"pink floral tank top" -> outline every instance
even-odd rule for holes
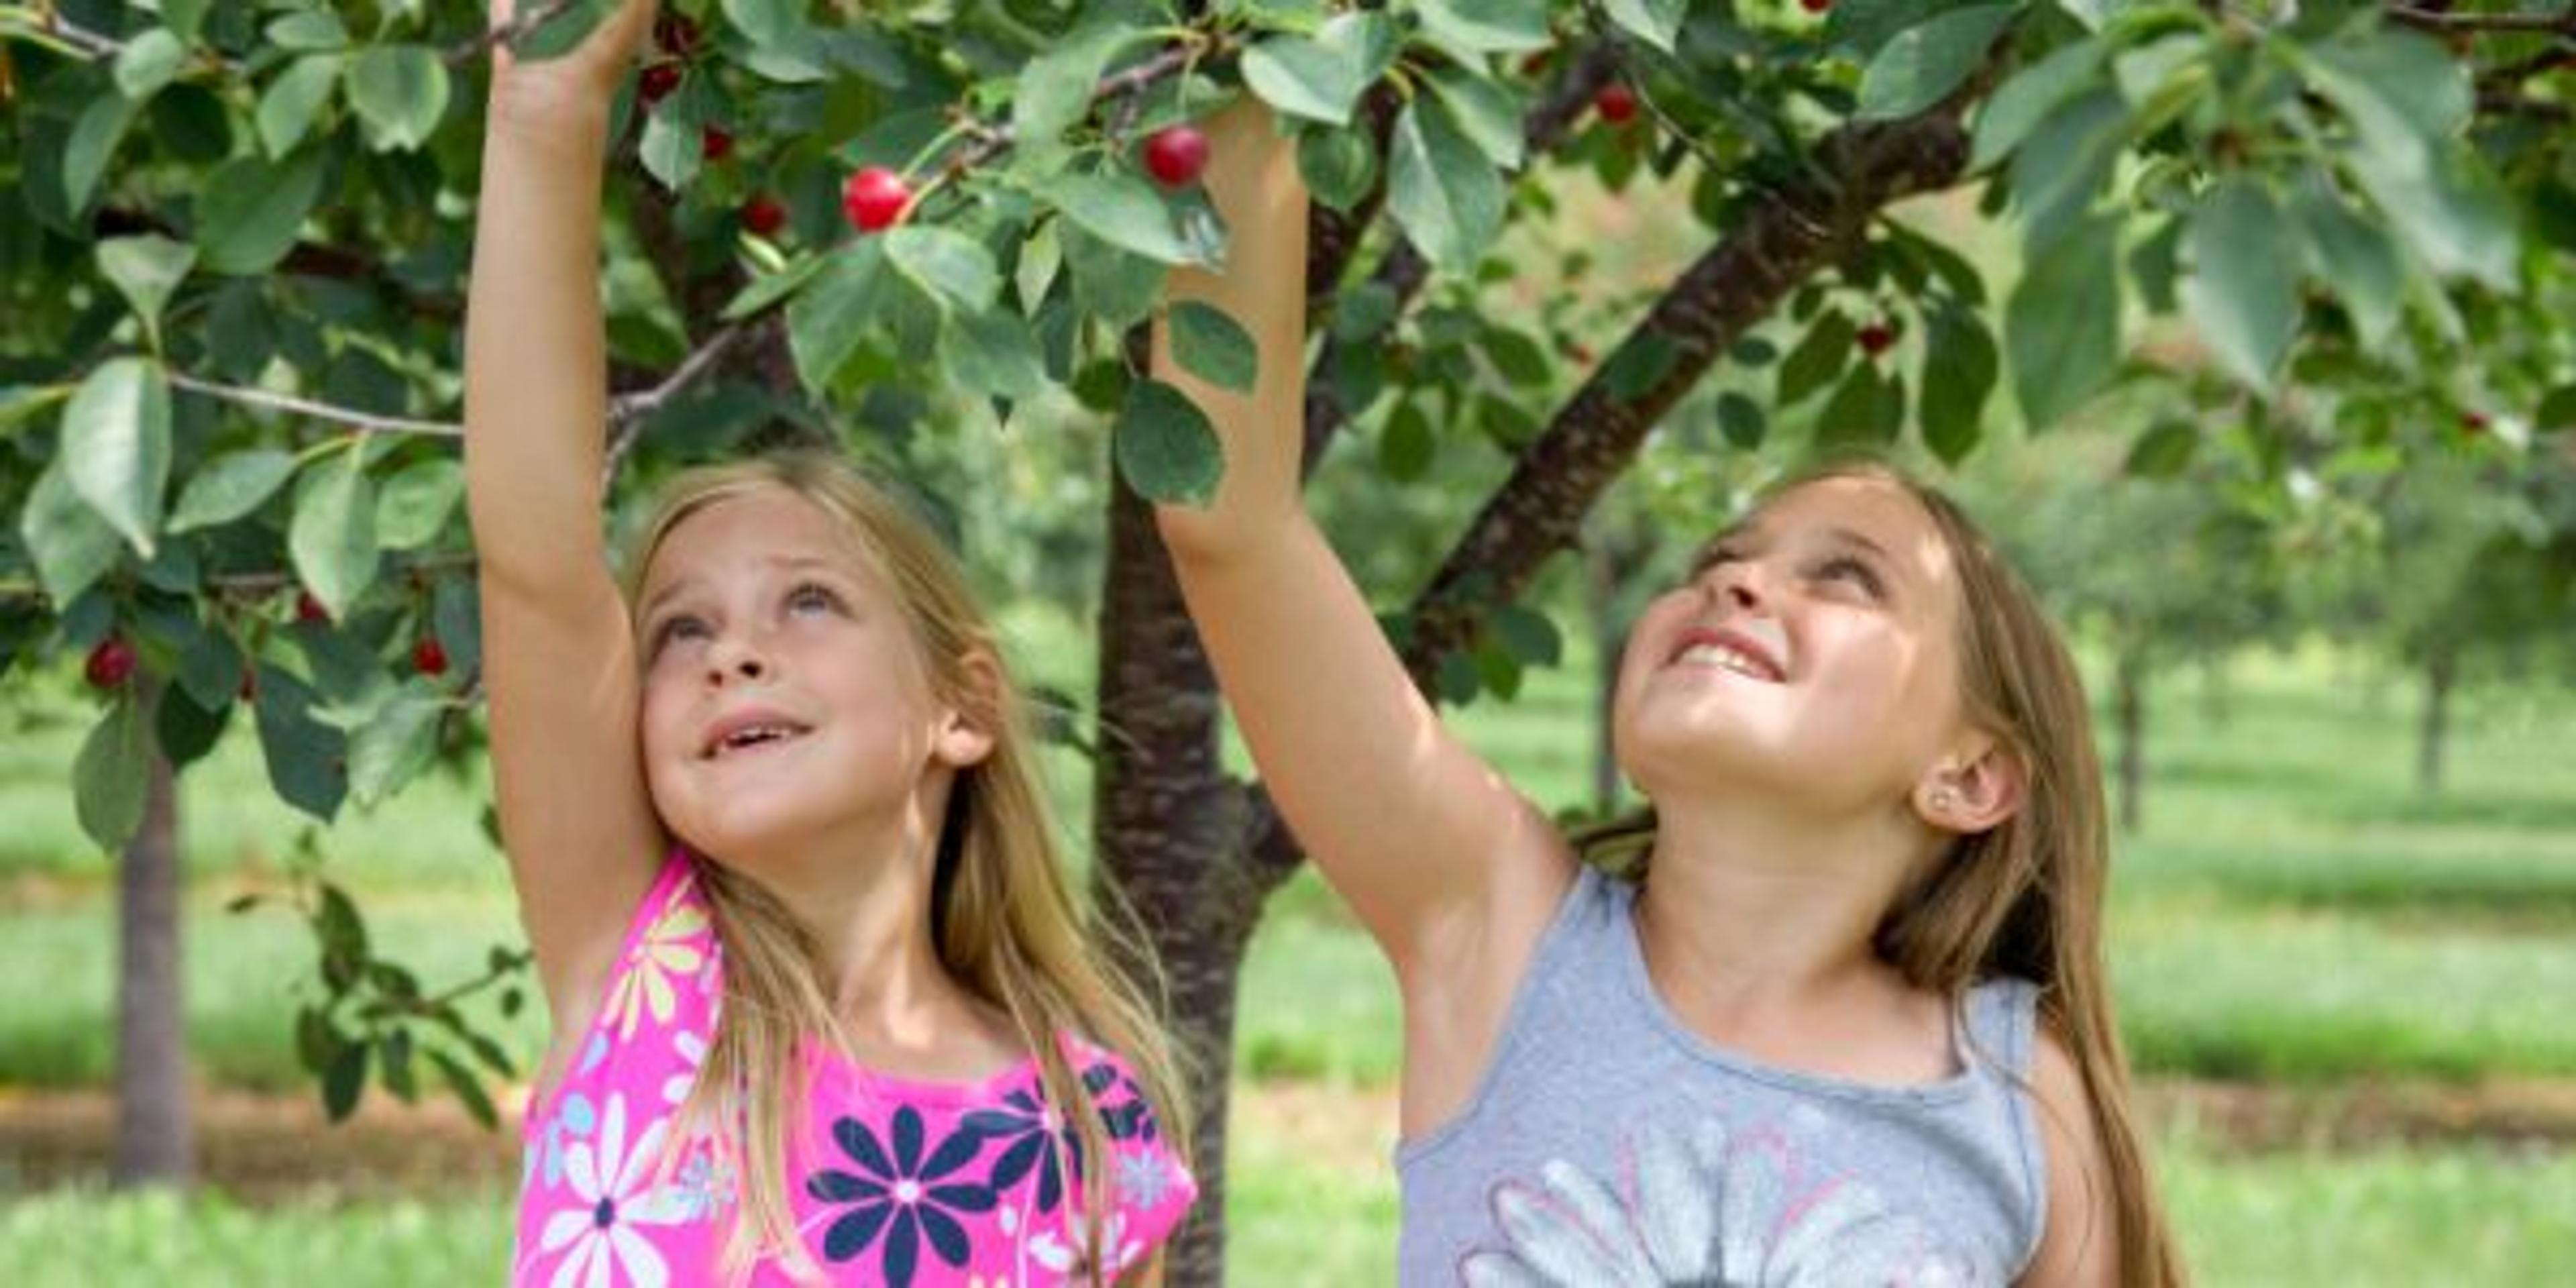
[[[1196,1181],[1172,1151],[1130,1071],[1115,1055],[1070,1037],[1065,1047],[1097,1106],[1110,1157],[1084,1159],[1077,1134],[1047,1101],[1034,1058],[978,1084],[932,1084],[887,1078],[825,1053],[814,1058],[806,1128],[792,1150],[788,1190],[797,1228],[814,1263],[833,1284],[998,1288],[1085,1282],[1095,1261],[1110,1280],[1145,1261],[1178,1224],[1196,1195]],[[693,1285],[718,1283],[738,1204],[735,1181],[704,1133],[693,1133],[667,1166],[662,1156],[709,1047],[721,994],[722,951],[692,861],[677,853],[666,863],[631,924],[605,999],[572,1067],[525,1119],[523,1180],[511,1283],[521,1286]],[[1106,1166],[1114,1211],[1097,1224],[1080,1217],[1089,1167]],[[752,1284],[793,1283],[782,1263],[753,1266]]]

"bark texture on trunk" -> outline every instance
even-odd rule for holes
[[[119,866],[116,1096],[118,1109],[111,1178],[117,1189],[156,1186],[186,1188],[195,1178],[185,1021],[181,927],[184,884],[180,868],[179,815],[174,769],[157,750],[153,751],[143,819]]]

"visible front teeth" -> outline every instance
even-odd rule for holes
[[[1768,680],[1772,678],[1765,667],[1759,662],[1738,650],[1722,644],[1700,643],[1685,650],[1676,660],[1682,663],[1717,666],[1753,678]]]
[[[720,744],[726,749],[738,749],[762,743],[792,737],[795,732],[792,728],[781,726],[756,726],[728,735]]]

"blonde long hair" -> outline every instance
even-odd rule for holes
[[[1944,495],[1882,462],[1862,460],[1825,463],[1765,488],[1763,503],[1806,484],[1841,477],[1895,485],[1921,504],[1940,531],[1962,579],[1961,688],[1967,720],[2007,746],[2026,772],[2024,806],[1996,828],[1965,837],[1887,910],[1874,934],[1875,951],[1912,985],[1960,1001],[1977,982],[1997,974],[2023,978],[2039,985],[2041,1017],[2070,1052],[2100,1137],[2119,1237],[2119,1281],[2127,1288],[2171,1288],[2184,1282],[2183,1265],[2161,1208],[2132,1110],[2128,1063],[2116,1028],[2101,940],[2109,849],[2103,782],[2080,675],[2067,648],[2026,585],[1967,515]],[[1575,841],[1587,859],[1642,880],[1657,826],[1651,807],[1578,835]]]
[[[627,566],[630,603],[656,552],[680,522],[712,505],[764,489],[782,489],[815,504],[859,542],[890,587],[925,661],[935,700],[961,711],[992,736],[991,752],[954,778],[938,843],[930,914],[933,946],[944,968],[969,991],[1005,1013],[1038,1063],[1045,1096],[1075,1133],[1077,1153],[1063,1165],[1080,1174],[1084,1218],[1097,1223],[1110,1212],[1106,1136],[1096,1097],[1057,1039],[1071,1033],[1118,1054],[1133,1071],[1168,1146],[1186,1162],[1188,1118],[1170,1048],[1147,994],[1112,959],[1151,963],[1126,917],[1083,917],[1063,871],[1063,850],[1040,779],[1024,710],[995,634],[945,547],[915,516],[837,456],[802,451],[689,470],[669,483]],[[738,1279],[759,1255],[779,1256],[797,1273],[816,1269],[795,1228],[787,1180],[792,1136],[808,1091],[802,1054],[819,1038],[846,1052],[846,1036],[824,987],[815,942],[784,904],[756,880],[697,855],[724,956],[722,1016],[680,1122],[708,1126],[734,1167],[742,1208],[726,1260]],[[967,664],[988,658],[997,682],[978,684]]]

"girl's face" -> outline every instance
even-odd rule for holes
[[[1901,802],[1959,733],[1959,584],[1948,545],[1929,513],[1898,485],[1870,478],[1829,478],[1794,487],[1710,544],[1688,581],[1653,601],[1632,630],[1614,693],[1614,736],[1620,765],[1647,795],[1668,808],[1715,784],[1731,796],[1752,785],[1831,810]]]
[[[925,658],[889,586],[859,544],[829,514],[790,490],[770,486],[714,502],[679,522],[654,555],[638,599],[639,656],[643,674],[642,748],[651,796],[667,826],[700,852],[729,859],[784,848],[846,828],[877,831],[912,800],[926,772],[945,762],[953,718],[933,697]]]

